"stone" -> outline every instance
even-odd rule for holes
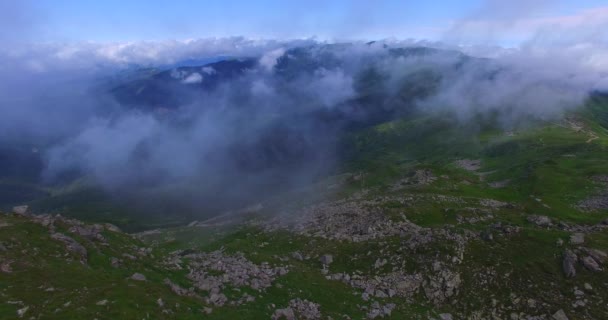
[[[146,281],[146,277],[143,274],[139,273],[135,273],[130,277],[132,280],[141,281]]]
[[[288,320],[296,320],[296,318],[293,309],[289,308],[287,308],[275,310],[271,318],[273,320],[279,320],[283,319]]]
[[[293,258],[299,261],[303,261],[304,259],[301,253],[296,251],[297,252],[293,252],[292,255]]]
[[[375,293],[375,297],[380,298],[386,298],[389,296],[382,290],[376,290]]]
[[[550,218],[546,216],[536,215],[531,215],[527,217],[527,219],[528,221],[536,225],[537,226],[543,227],[547,227],[552,225],[551,219]]]
[[[590,291],[594,290],[593,289],[593,288],[589,283],[585,283],[584,286],[585,290]]]
[[[111,265],[113,268],[117,268],[121,266],[121,262],[120,259],[113,257],[111,257],[110,260]]]
[[[569,320],[569,318],[568,318],[562,308],[555,313],[552,316],[553,319],[556,320]]]
[[[222,306],[226,303],[228,299],[227,298],[224,294],[220,293],[211,293],[211,295],[207,298],[207,302],[214,305],[218,306]]]
[[[326,255],[321,256],[320,260],[323,265],[329,266],[333,261],[333,256],[328,254],[324,254]]]
[[[439,315],[440,319],[441,320],[453,320],[453,318],[451,314],[447,313],[444,313]]]
[[[21,205],[19,206],[14,206],[12,209],[13,213],[20,215],[27,215],[29,210],[29,206],[27,205]]]
[[[72,252],[75,253],[80,256],[81,260],[81,262],[86,263],[87,258],[88,254],[86,248],[70,237],[60,233],[54,233],[50,235],[52,239],[57,240],[64,243],[65,244],[67,249]]]
[[[582,233],[575,233],[570,236],[570,243],[572,244],[579,245],[584,243],[585,239],[585,235]]]
[[[577,260],[577,256],[570,250],[566,250],[563,255],[562,268],[565,275],[570,278],[576,276],[576,270],[575,265]]]
[[[599,264],[601,264],[608,260],[608,255],[606,252],[596,249],[590,249],[584,248],[583,250],[590,256]]]
[[[101,300],[96,303],[96,305],[101,306],[105,306],[108,302],[108,300],[106,299],[102,300]]]
[[[596,261],[590,256],[587,256],[581,259],[581,261],[584,267],[591,271],[598,272],[598,271],[602,271],[602,269]]]
[[[21,308],[17,310],[17,314],[20,318],[24,316],[27,311],[29,310],[29,306],[27,306],[22,308]]]

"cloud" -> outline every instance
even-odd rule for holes
[[[194,84],[201,83],[203,80],[203,76],[199,73],[195,73],[192,73],[185,77],[182,81],[182,83],[187,84]]]
[[[285,52],[285,48],[277,48],[279,49],[272,50],[268,52],[263,55],[262,56],[259,61],[260,65],[264,67],[264,68],[269,71],[273,69],[277,62],[277,59],[282,56]]]
[[[160,199],[169,196],[196,208],[237,205],[258,199],[275,187],[280,190],[310,182],[328,170],[335,169],[337,142],[347,121],[367,124],[401,114],[400,110],[415,108],[424,112],[449,111],[462,121],[470,121],[477,115],[499,114],[506,127],[524,119],[553,119],[581,104],[590,90],[607,87],[606,47],[602,43],[578,42],[545,46],[542,41],[531,41],[522,47],[509,49],[486,46],[458,46],[436,42],[387,40],[369,44],[358,42],[344,44],[302,40],[288,41],[231,38],[160,42],[53,44],[17,46],[0,50],[0,143],[35,145],[46,159],[46,183],[71,170],[80,171],[112,192],[135,194],[134,199]],[[217,77],[223,79],[211,90],[190,92],[199,86],[176,85],[175,94],[187,93],[194,97],[192,101],[164,114],[138,110],[116,103],[110,89],[141,71],[145,65],[169,70],[177,83],[196,83]],[[259,63],[235,78],[222,78],[221,68],[202,67],[193,72],[171,66],[183,60],[211,58],[220,56],[249,58]],[[400,55],[388,50],[414,46],[462,50],[474,56],[492,57],[492,60],[466,58],[457,52],[443,51]],[[418,95],[434,82],[434,73],[441,76],[432,92]],[[371,83],[361,84],[367,75]],[[366,99],[377,99],[365,106]]]

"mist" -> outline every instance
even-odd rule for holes
[[[339,152],[340,140],[356,128],[364,128],[412,114],[446,112],[457,122],[467,123],[484,116],[498,117],[498,122],[507,129],[529,120],[559,120],[565,113],[583,105],[591,92],[608,90],[608,46],[599,29],[605,25],[605,19],[582,19],[580,23],[540,20],[509,5],[498,18],[487,14],[498,12],[493,4],[458,22],[445,33],[442,41],[385,39],[377,41],[321,41],[314,38],[289,40],[273,39],[251,39],[243,37],[105,43],[95,42],[37,43],[14,41],[3,32],[2,39],[11,44],[0,51],[0,142],[5,163],[16,153],[35,158],[37,165],[29,171],[30,182],[54,188],[80,183],[94,186],[146,208],[160,208],[169,212],[189,211],[208,216],[261,201],[271,194],[305,186],[343,171]],[[534,24],[533,33],[517,47],[490,46],[491,39],[511,28],[518,29]],[[555,40],[546,27],[553,24],[576,31],[588,22],[594,31]],[[474,37],[483,43],[465,44],[463,38],[490,21],[495,25]],[[6,23],[16,27],[24,23],[27,14],[18,14]],[[551,3],[542,0],[534,9],[539,13]]]

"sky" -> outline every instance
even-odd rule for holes
[[[102,42],[149,41],[237,36],[252,38],[314,38],[326,40],[377,39],[391,38],[480,43],[503,45],[515,45],[530,37],[540,28],[550,28],[555,25],[583,23],[590,16],[603,21],[608,20],[608,3],[604,0],[446,0],[441,1],[383,0],[318,0],[296,1],[266,0],[225,0],[221,1],[191,0],[106,0],[102,1],[82,0],[0,0],[0,25],[6,38],[13,34],[32,42],[64,42],[87,41]]]

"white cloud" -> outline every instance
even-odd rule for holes
[[[182,80],[182,83],[187,84],[194,84],[201,83],[203,79],[203,77],[201,74],[197,73],[192,73]]]
[[[212,75],[216,73],[216,71],[213,67],[209,66],[204,66],[206,67],[202,67],[201,70],[202,72],[208,75]]]
[[[260,65],[264,67],[265,69],[269,71],[273,69],[276,64],[279,57],[280,57],[284,54],[286,50],[283,48],[279,48],[274,50],[267,52],[261,57],[259,61]]]

